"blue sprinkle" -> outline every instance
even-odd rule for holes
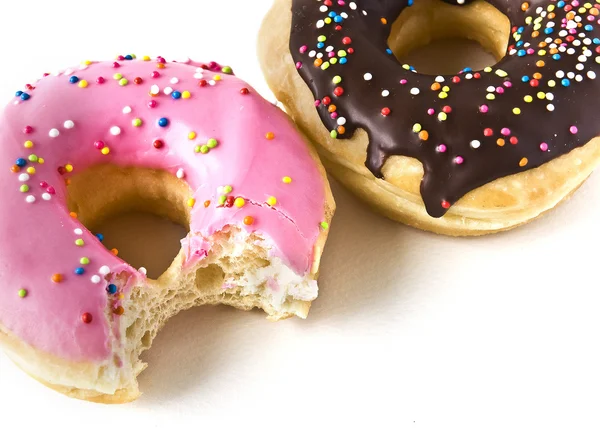
[[[392,55],[393,53],[393,51],[389,48],[386,49],[387,54]]]
[[[166,118],[160,118],[158,121],[158,125],[161,127],[167,127],[169,124],[169,120]]]
[[[26,160],[22,158],[18,158],[16,161],[16,165],[20,167],[24,167],[27,163],[27,161]]]
[[[75,274],[80,275],[84,274],[85,270],[84,268],[80,267],[75,269]]]
[[[97,239],[101,242],[103,242],[104,238],[103,234],[99,233],[96,234]]]
[[[524,41],[520,41],[515,45],[518,47],[520,47],[524,45]]]
[[[321,49],[326,45],[322,42],[319,42],[317,45],[317,48]]]
[[[593,26],[590,24],[589,24],[585,26],[584,29],[589,32],[593,30]]]
[[[468,68],[464,68],[463,71],[464,72],[471,72],[472,70],[472,68],[466,67]]]
[[[412,6],[414,4],[414,0],[408,0],[408,6]]]
[[[109,284],[106,290],[107,290],[108,293],[112,295],[116,294],[118,289],[117,290],[117,286],[114,284]]]
[[[30,97],[31,96],[27,93],[22,93],[20,96],[21,100],[25,101],[29,99]]]
[[[557,53],[555,54],[551,57],[555,60],[560,60],[561,58],[560,54]]]
[[[518,49],[517,55],[520,57],[522,57],[526,55],[526,51],[523,49],[519,50]]]
[[[20,97],[23,93],[23,92],[19,90],[19,92],[18,90],[15,94],[16,97]]]
[[[568,87],[570,84],[570,80],[566,78],[565,78],[561,80],[561,84],[566,87]]]
[[[526,83],[530,81],[530,80],[529,76],[528,76],[524,75],[526,76],[522,76],[521,81],[522,79],[522,82]]]
[[[69,79],[70,83],[74,84],[78,82],[79,80],[80,79],[76,76],[71,76]]]
[[[331,18],[334,18],[337,14],[333,11],[332,11],[327,15]]]
[[[127,60],[131,60],[134,58],[130,55],[126,55],[125,58]]]
[[[558,2],[557,5],[558,8],[561,8],[565,6],[565,2],[561,0],[561,1]]]
[[[341,58],[339,61],[340,64],[346,64],[347,62],[347,58],[343,57],[345,58]]]
[[[546,29],[545,27],[544,33],[547,35],[551,34],[552,32],[553,34],[554,28],[548,27]]]
[[[524,27],[519,27],[517,31],[519,34],[523,33],[524,29]]]
[[[600,43],[600,38],[594,38],[593,41],[594,44],[599,45]]]
[[[171,95],[173,99],[180,99],[182,95],[181,96],[181,92],[177,91],[173,91]]]
[[[338,15],[338,17],[337,15],[334,19],[334,22],[339,23],[343,22],[343,18],[342,17]]]

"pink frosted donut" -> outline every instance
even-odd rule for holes
[[[172,62],[120,56],[115,62],[90,62],[43,78],[19,91],[0,116],[0,202],[0,339],[12,359],[30,375],[61,392],[83,399],[106,402],[122,402],[135,399],[139,394],[136,377],[145,367],[139,356],[150,344],[164,322],[179,311],[196,305],[222,303],[245,309],[260,307],[273,319],[305,315],[317,294],[316,277],[334,206],[323,168],[285,114],[263,99],[246,83],[232,75],[231,68],[212,63]],[[90,229],[109,214],[131,209],[151,211],[186,224],[190,229],[172,266],[157,280],[150,279],[106,249]]]

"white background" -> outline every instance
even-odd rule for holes
[[[180,426],[192,434],[248,431],[308,433],[406,433],[458,433],[597,434],[600,430],[600,294],[598,257],[600,209],[600,176],[596,175],[568,202],[536,222],[505,234],[475,239],[453,239],[416,231],[374,215],[334,183],[338,209],[322,264],[321,293],[307,321],[295,319],[271,325],[260,312],[243,313],[224,307],[202,307],[179,315],[168,324],[144,359],[151,364],[140,380],[143,397],[131,405],[107,406],[80,402],[62,396],[29,379],[0,352],[0,434],[8,434],[57,429],[62,433],[180,433]],[[272,99],[255,58],[256,33],[271,1],[179,0],[160,1],[1,1],[0,6],[0,97],[7,102],[15,90],[44,72],[76,64],[85,59],[105,60],[129,52],[174,58],[185,56],[229,64],[268,98]]]

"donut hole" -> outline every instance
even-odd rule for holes
[[[510,34],[510,22],[508,18],[489,3],[480,0],[464,6],[451,5],[438,0],[420,0],[410,7],[405,8],[393,25],[388,40],[389,47],[400,62],[414,67],[419,73],[434,75],[447,75],[454,74],[467,67],[477,70],[493,65],[505,56]]]
[[[187,183],[164,171],[142,168],[126,168],[109,165],[102,165],[93,167],[72,177],[68,190],[68,206],[70,211],[77,213],[79,221],[94,234],[102,234],[104,245],[109,249],[117,249],[118,256],[135,268],[144,267],[150,279],[157,279],[168,269],[181,248],[180,240],[189,232],[190,208],[185,204],[191,193]]]

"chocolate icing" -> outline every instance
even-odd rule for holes
[[[476,73],[466,69],[454,76],[428,76],[405,69],[388,48],[387,42],[393,23],[412,1],[402,0],[337,1],[293,0],[290,49],[299,72],[319,102],[317,110],[325,126],[339,139],[351,138],[357,128],[364,128],[369,136],[367,167],[376,177],[383,177],[382,168],[388,157],[398,155],[413,157],[422,162],[425,172],[421,187],[421,194],[428,212],[433,217],[443,217],[448,207],[470,191],[499,178],[535,168],[586,143],[600,133],[599,113],[600,89],[594,78],[599,69],[600,37],[597,16],[583,10],[585,2],[544,0],[530,0],[528,9],[521,1],[493,0],[488,2],[508,17],[511,23],[511,36],[505,57],[491,68]],[[432,90],[437,80],[450,88],[445,99],[440,96],[442,89]],[[318,53],[323,53],[322,61],[330,61],[327,70],[313,64]],[[316,48],[320,35],[327,37],[322,48]],[[332,24],[318,23],[328,17]],[[541,26],[535,35],[536,18]],[[381,113],[384,108],[390,109],[387,117]],[[578,28],[572,29],[576,20],[581,20]],[[416,96],[410,92],[415,88],[420,91]],[[381,95],[384,90],[390,91],[388,97]],[[526,96],[532,97],[532,102],[523,101]],[[365,74],[373,75],[370,80],[365,80]],[[448,113],[440,115],[445,105]],[[440,151],[440,144],[445,145],[445,152]],[[542,76],[534,80],[535,72]]]

